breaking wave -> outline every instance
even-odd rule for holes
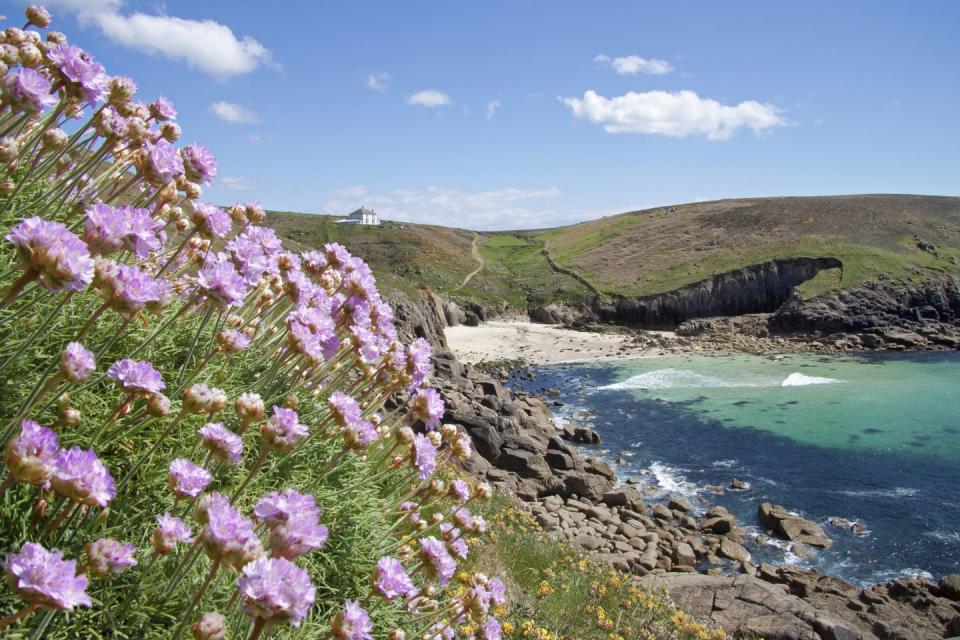
[[[798,372],[796,372],[789,375],[781,384],[782,387],[802,386],[838,383],[842,381],[836,379],[825,377],[808,376]]]
[[[783,380],[767,376],[755,376],[736,379],[725,379],[685,369],[666,368],[635,375],[623,381],[599,387],[600,390],[659,390],[684,389],[749,388],[788,387],[838,383],[842,381],[833,378],[810,376],[798,372],[792,373]]]

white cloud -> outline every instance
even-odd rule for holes
[[[247,137],[250,142],[256,144],[260,144],[264,142],[264,136],[258,133],[250,133]]]
[[[355,186],[337,191],[334,198],[325,203],[324,210],[336,214],[352,211],[361,204],[374,209],[385,219],[483,230],[532,228],[552,226],[581,220],[588,216],[581,213],[562,213],[550,206],[562,193],[558,187],[540,188],[522,188],[512,187],[488,190],[475,190],[434,186],[424,188],[402,189],[379,193],[362,186]]]
[[[218,119],[231,124],[252,124],[262,122],[257,114],[245,107],[241,105],[224,101],[218,101],[210,104],[210,110]]]
[[[495,99],[487,103],[486,108],[486,119],[492,119],[497,111],[501,105],[500,101]]]
[[[54,0],[53,5],[76,14],[81,23],[96,25],[107,38],[117,44],[142,52],[182,62],[193,68],[222,79],[251,72],[261,66],[274,66],[271,53],[266,47],[250,36],[237,37],[228,26],[212,20],[193,20],[164,15],[150,15],[139,12],[125,15],[120,12],[124,0]]]
[[[429,89],[420,91],[407,97],[406,102],[411,105],[433,108],[448,106],[452,104],[450,96],[443,92],[433,89]]]
[[[642,93],[629,92],[622,96],[606,98],[589,89],[581,98],[568,97],[559,99],[570,108],[574,116],[602,125],[608,133],[656,134],[677,137],[702,135],[711,140],[727,140],[739,127],[749,127],[756,133],[768,128],[787,125],[780,109],[774,105],[750,100],[732,106],[698,96],[695,92],[687,90],[676,92],[653,91]]]
[[[217,180],[219,184],[228,189],[239,191],[247,191],[257,188],[261,183],[261,179],[254,177],[232,176],[223,176]]]
[[[621,75],[634,75],[641,73],[652,75],[663,75],[669,73],[674,69],[670,63],[661,59],[646,59],[636,55],[632,55],[612,58],[601,53],[594,58],[595,63],[601,64],[609,66],[617,73]]]
[[[386,92],[388,83],[392,79],[390,74],[385,72],[378,72],[376,73],[371,73],[366,76],[365,85],[368,89],[379,92]]]

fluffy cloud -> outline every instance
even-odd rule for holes
[[[749,100],[732,106],[701,97],[689,90],[676,92],[653,91],[641,93],[629,92],[622,96],[607,98],[589,89],[581,98],[560,98],[571,110],[574,116],[601,125],[610,133],[656,134],[677,137],[702,135],[711,140],[727,140],[739,127],[748,127],[756,133],[769,128],[788,124],[776,105]]]
[[[486,106],[486,119],[492,119],[497,111],[501,105],[500,100],[493,100],[488,102]]]
[[[386,92],[388,83],[392,79],[390,74],[385,72],[380,72],[376,73],[371,73],[366,76],[365,83],[365,87],[373,91],[382,92]]]
[[[228,26],[212,20],[195,20],[163,15],[150,15],[140,12],[124,15],[121,11],[123,0],[55,0],[51,4],[77,15],[81,23],[96,25],[105,37],[117,44],[142,52],[182,62],[193,68],[222,79],[251,72],[261,66],[274,66],[271,53],[266,47],[250,36],[237,37]]]
[[[433,89],[429,89],[420,91],[407,97],[406,102],[411,105],[432,108],[448,106],[452,104],[450,96],[443,92]]]
[[[660,59],[646,59],[636,55],[612,58],[602,54],[594,58],[595,63],[602,64],[610,67],[617,73],[621,75],[634,75],[641,73],[652,75],[663,75],[673,71],[673,67],[667,61]]]
[[[254,189],[260,185],[261,181],[259,178],[238,176],[223,176],[218,179],[218,184],[228,189],[239,191],[248,191]]]
[[[224,101],[218,101],[210,104],[210,110],[218,119],[231,124],[252,124],[261,122],[260,118],[252,111],[241,105]]]
[[[417,189],[399,189],[380,194],[361,185],[338,190],[334,198],[324,204],[328,213],[340,214],[355,210],[360,204],[375,209],[384,219],[484,230],[533,228],[558,225],[581,220],[588,216],[581,213],[560,213],[550,206],[562,193],[558,187],[536,189],[511,187],[491,190],[473,190],[435,186]]]

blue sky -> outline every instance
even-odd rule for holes
[[[217,154],[221,177],[205,196],[220,204],[256,198],[272,209],[342,214],[364,203],[388,218],[482,229],[550,226],[655,205],[731,197],[882,192],[956,195],[960,176],[960,41],[960,2],[566,2],[545,0],[324,2],[58,0],[47,4],[55,13],[55,26],[97,56],[111,73],[134,76],[144,100],[163,94],[175,102],[187,142],[199,140]],[[19,15],[22,3],[0,2],[3,14]]]

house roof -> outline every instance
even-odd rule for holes
[[[350,213],[349,216],[354,217],[354,216],[359,217],[365,215],[377,215],[375,212],[362,206],[362,207]]]

